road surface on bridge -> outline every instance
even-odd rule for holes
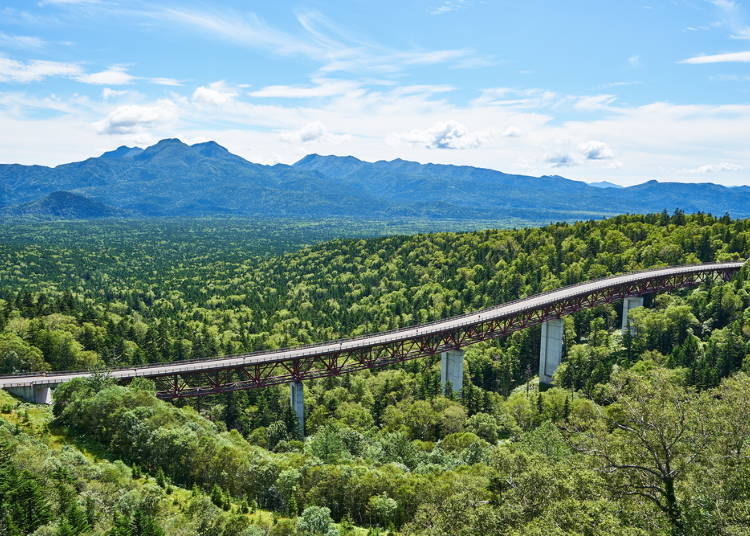
[[[203,377],[226,370],[264,370],[274,363],[282,366],[288,371],[281,380],[258,372],[254,378],[222,380],[227,387],[221,390],[213,380],[209,380],[213,388],[199,388],[185,384],[181,387],[175,382],[173,395],[194,396],[296,381],[389,364],[435,353],[450,347],[459,347],[509,333],[511,328],[488,330],[489,336],[445,339],[446,334],[475,333],[474,327],[509,325],[510,319],[523,317],[529,319],[521,328],[541,323],[546,318],[557,317],[588,307],[610,302],[627,296],[694,286],[714,276],[721,276],[726,280],[742,268],[745,262],[726,262],[661,268],[619,275],[586,282],[531,296],[479,311],[425,324],[396,330],[295,348],[205,359],[155,364],[110,370],[108,374],[119,381],[137,377],[156,378],[186,378],[199,375]],[[0,387],[8,388],[59,384],[74,378],[91,376],[91,371],[65,371],[61,372],[33,373],[0,376]],[[377,354],[379,348],[401,348],[402,359],[371,358],[352,365],[337,364],[328,366],[330,374],[320,374],[316,360],[328,357]],[[419,341],[437,340],[442,337],[441,342],[430,346],[422,341],[421,351],[403,349],[412,347]],[[586,301],[586,297],[605,296],[592,300]],[[299,366],[303,362],[310,362],[307,368]],[[544,315],[535,313],[543,310]]]

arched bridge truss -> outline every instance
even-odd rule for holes
[[[583,310],[637,296],[694,287],[712,280],[728,280],[743,267],[742,261],[665,268],[615,276],[587,282],[532,296],[473,313],[408,328],[350,339],[291,349],[224,357],[213,359],[163,363],[111,371],[111,376],[124,382],[136,377],[146,377],[154,380],[159,398],[170,399],[210,395],[341,375],[365,369],[382,367],[462,348],[478,342],[496,338]],[[61,372],[0,377],[0,388],[28,388],[54,385],[75,377],[88,376],[89,372]]]

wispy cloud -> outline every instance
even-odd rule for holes
[[[750,62],[750,51],[743,51],[741,52],[737,52],[708,55],[701,55],[681,60],[680,63],[689,64],[707,64],[716,63],[739,62],[745,63]]]
[[[0,57],[0,82],[16,82],[25,83],[39,81],[49,77],[59,76],[74,77],[82,75],[83,71],[78,64],[43,60],[33,60],[26,62]]]
[[[607,94],[602,94],[600,95],[595,95],[577,98],[574,107],[579,110],[586,111],[610,110],[612,105],[616,99],[615,95]]]
[[[441,4],[435,7],[428,12],[432,15],[442,15],[460,10],[468,6],[469,3],[468,0],[446,0]]]
[[[522,109],[527,108],[541,108],[555,104],[559,99],[559,95],[555,92],[536,88],[522,89],[500,87],[498,88],[487,88],[482,90],[480,96],[473,101],[475,105],[488,105]]]
[[[360,84],[350,81],[319,78],[314,80],[315,85],[309,86],[274,85],[264,87],[249,93],[250,96],[261,98],[320,98],[331,97],[341,95],[359,88]]]
[[[157,85],[177,87],[183,85],[182,81],[173,78],[163,77],[155,77],[147,79],[152,83]]]
[[[386,72],[397,72],[409,66],[446,64],[459,68],[483,67],[491,63],[489,59],[479,56],[475,51],[468,49],[425,50],[417,48],[402,50],[367,41],[339,27],[327,17],[315,11],[301,11],[296,14],[296,20],[302,31],[288,32],[276,28],[254,13],[222,9],[202,10],[178,7],[158,8],[145,7],[129,11],[130,15],[155,19],[170,24],[178,24],[240,45],[264,50],[277,55],[299,55],[307,57],[320,64],[320,73],[365,71]]]
[[[145,10],[141,12],[151,17],[185,25],[242,45],[267,49],[279,54],[301,54],[314,57],[318,57],[321,53],[325,54],[325,50],[316,44],[306,42],[288,33],[273,28],[260,17],[253,13],[229,11],[200,11],[181,8],[158,8],[151,10]]]
[[[693,174],[703,174],[703,175],[719,173],[743,171],[743,166],[734,163],[722,162],[724,163],[712,164],[708,164],[685,170],[686,173]]]
[[[128,73],[125,67],[119,66],[113,66],[105,70],[78,76],[77,80],[83,83],[98,85],[125,85],[133,83],[136,79],[136,77]]]
[[[128,91],[122,90],[116,90],[109,88],[104,88],[102,91],[102,99],[107,100],[127,95]]]
[[[738,39],[750,39],[750,27],[747,23],[741,5],[737,2],[733,0],[710,0],[711,3],[719,9],[721,16],[720,25],[727,27],[731,32],[730,38]]]
[[[46,41],[40,38],[32,36],[13,35],[2,32],[0,32],[0,46],[25,49],[39,49],[45,47],[47,43]]]
[[[111,66],[102,71],[86,72],[81,65],[77,63],[61,62],[45,60],[34,60],[22,61],[0,56],[0,82],[24,83],[37,82],[54,77],[68,78],[84,84],[107,86],[115,86],[131,84],[139,80],[145,80],[153,84],[168,86],[179,86],[183,84],[178,80],[163,77],[147,78],[136,76],[128,72],[125,66],[117,65]],[[2,34],[0,34],[0,43],[2,40]]]
[[[596,89],[608,89],[612,88],[630,86],[637,85],[641,85],[644,83],[641,81],[617,81],[615,82],[611,82],[602,84]]]

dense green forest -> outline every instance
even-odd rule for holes
[[[655,266],[750,257],[750,221],[675,212],[524,229],[382,236],[416,228],[228,221],[66,223],[0,227],[0,368],[1,372],[87,368],[102,370],[92,379],[59,386],[52,411],[2,398],[0,437],[0,534],[272,534],[563,535],[750,534],[750,504],[747,407],[750,397],[750,276],[747,267],[733,280],[649,300],[649,307],[632,311],[633,335],[620,333],[617,305],[603,306],[565,318],[566,357],[557,374],[555,387],[540,392],[534,381],[539,353],[538,327],[467,349],[464,388],[458,395],[441,392],[436,358],[306,384],[306,437],[300,437],[283,386],[170,404],[157,399],[147,380],[120,387],[107,378],[105,369],[130,364],[189,359],[289,346],[383,330],[438,319],[596,277]]]

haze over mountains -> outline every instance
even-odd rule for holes
[[[570,219],[680,209],[690,212],[700,211],[744,217],[750,216],[750,187],[726,187],[709,183],[700,184],[647,182],[624,189],[605,181],[592,185],[558,176],[532,177],[467,166],[424,164],[402,160],[365,162],[353,157],[308,155],[291,166],[280,164],[271,166],[252,163],[211,142],[187,145],[176,139],[165,139],[145,149],[124,146],[95,158],[53,167],[0,164],[0,216],[81,219],[101,217],[164,217],[233,216],[312,218],[339,216],[377,218],[400,217],[422,217],[446,219],[500,219],[509,217],[536,220]]]

